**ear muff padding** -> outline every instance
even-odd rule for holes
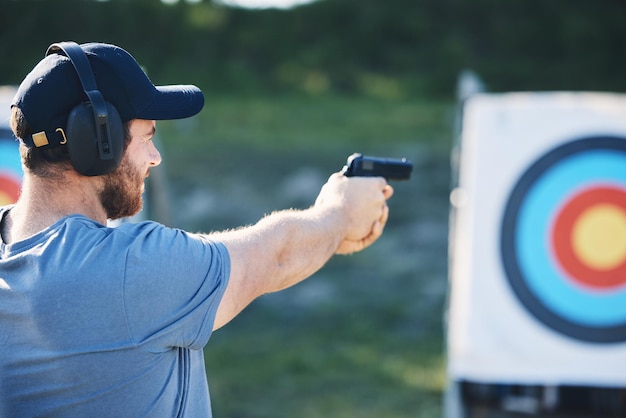
[[[99,150],[98,137],[94,120],[94,113],[90,103],[84,103],[73,108],[68,118],[66,134],[67,138],[67,144],[70,160],[76,171],[87,176],[95,176],[110,173],[120,164],[123,152],[124,138],[125,133],[122,121],[116,108],[106,101],[110,139],[107,145],[111,147],[110,153],[113,158],[101,159]]]

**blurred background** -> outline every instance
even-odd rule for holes
[[[266,4],[240,1],[76,0],[37,1],[0,0],[0,85],[17,85],[43,55],[50,43],[60,41],[115,43],[132,53],[155,84],[197,84],[206,94],[205,110],[193,119],[158,124],[158,139],[164,158],[158,181],[150,183],[150,192],[159,197],[146,215],[174,227],[207,232],[252,223],[274,209],[309,206],[329,174],[340,169],[351,152],[410,159],[415,165],[412,180],[397,184],[386,234],[372,247],[357,255],[335,258],[312,279],[280,293],[262,297],[225,328],[215,333],[205,350],[215,417],[441,417],[446,378],[445,319],[448,272],[449,196],[456,166],[451,157],[458,117],[458,82],[460,74],[477,74],[490,92],[568,90],[626,92],[625,1],[465,0],[327,0]]]

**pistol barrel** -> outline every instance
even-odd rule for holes
[[[412,170],[412,163],[405,158],[398,159],[392,158],[385,158],[369,156],[365,156],[359,153],[355,153],[348,157],[346,165],[342,172],[348,177],[358,176],[365,177],[383,177],[389,180],[409,180]]]

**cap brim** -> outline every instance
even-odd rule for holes
[[[149,120],[161,120],[180,119],[190,117],[200,112],[204,105],[204,95],[198,87],[191,85],[174,85],[172,86],[156,86],[157,92],[151,104],[137,113],[137,118]]]

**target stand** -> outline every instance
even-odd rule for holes
[[[452,391],[459,399],[478,398],[501,410],[538,416],[615,416],[613,408],[626,408],[626,346],[626,95],[595,93],[510,93],[506,94],[477,94],[467,100],[463,107],[458,185],[451,193],[452,213],[450,259],[450,289],[448,313],[448,375]],[[585,389],[615,393],[615,399],[589,407],[589,415],[556,415],[568,395],[567,388]],[[465,416],[457,411],[447,417]],[[582,411],[586,408],[579,405],[572,410]]]

